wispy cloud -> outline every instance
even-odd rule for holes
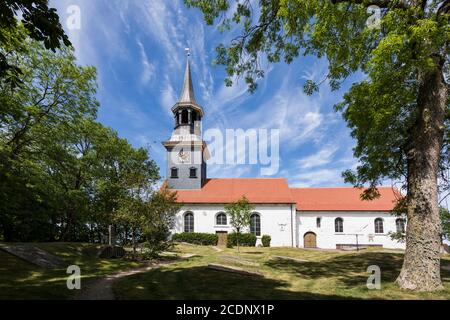
[[[139,48],[140,52],[142,68],[141,84],[144,85],[148,84],[148,83],[155,75],[155,67],[150,61],[145,50],[143,43],[139,40],[137,40],[137,44]]]
[[[308,169],[317,167],[329,164],[331,161],[333,156],[339,148],[335,145],[326,145],[320,150],[316,153],[298,160],[298,163],[301,169]]]

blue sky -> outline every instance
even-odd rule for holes
[[[202,129],[217,128],[221,130],[259,128],[280,130],[280,169],[274,177],[288,177],[290,186],[307,187],[334,186],[345,185],[340,173],[346,169],[355,167],[358,161],[352,157],[353,141],[340,114],[333,112],[333,105],[341,100],[342,95],[351,83],[351,78],[339,92],[331,92],[326,85],[322,86],[320,92],[312,96],[306,96],[301,89],[306,79],[321,80],[326,72],[326,62],[313,57],[301,57],[289,66],[283,63],[265,66],[266,76],[260,83],[257,93],[249,94],[243,79],[228,89],[224,84],[225,75],[223,66],[213,65],[216,46],[222,42],[226,43],[233,37],[234,31],[222,35],[214,26],[206,26],[198,9],[187,9],[181,0],[52,0],[51,4],[57,8],[64,26],[68,15],[67,10],[70,5],[77,5],[81,10],[81,30],[67,30],[73,44],[80,64],[93,65],[98,69],[98,99],[101,104],[98,121],[117,130],[120,136],[126,138],[135,146],[149,147],[151,156],[161,168],[161,176],[165,175],[166,154],[161,142],[169,137],[174,126],[170,110],[180,94],[186,58],[184,48],[191,47],[191,65],[197,101],[201,104],[205,111]],[[214,165],[208,167],[208,177],[260,177],[259,165]]]

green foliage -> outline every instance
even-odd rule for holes
[[[441,207],[440,208],[440,214],[442,225],[442,231],[443,239],[450,240],[450,212],[447,208]]]
[[[243,77],[253,92],[256,88],[258,79],[264,76],[260,61],[265,58],[273,64],[282,60],[289,63],[299,56],[315,55],[328,60],[328,72],[323,79],[310,79],[305,82],[304,89],[307,94],[312,94],[319,89],[319,84],[326,81],[335,91],[352,73],[363,71],[368,78],[353,85],[344,97],[344,102],[336,104],[336,110],[341,111],[357,142],[354,154],[361,161],[355,172],[349,171],[344,174],[345,180],[359,186],[367,184],[371,186],[379,185],[385,178],[402,179],[406,174],[406,162],[405,147],[417,117],[418,75],[422,72],[433,70],[439,67],[435,56],[439,56],[447,62],[442,71],[444,77],[449,78],[448,43],[450,36],[450,27],[448,23],[448,4],[437,10],[443,4],[443,0],[428,1],[425,8],[412,5],[402,5],[400,1],[379,1],[383,11],[379,28],[370,27],[367,23],[370,13],[365,9],[370,2],[343,0],[297,0],[261,1],[254,7],[247,1],[239,1],[239,6],[232,6],[231,1],[185,0],[186,5],[201,8],[207,24],[217,24],[225,30],[233,28],[241,32],[232,42],[218,45],[216,62],[225,66],[228,77],[225,82],[231,86],[234,79]]]
[[[251,217],[251,213],[254,208],[254,206],[250,204],[247,198],[244,196],[236,202],[225,205],[225,210],[226,214],[230,217],[230,224],[235,230],[237,234],[240,234],[243,228],[250,226]],[[236,245],[237,243],[238,251],[240,245],[239,241],[240,239],[238,236]]]
[[[118,217],[129,204],[130,193],[140,190],[150,190],[159,178],[158,167],[150,158],[147,150],[133,148],[125,139],[121,139],[114,130],[107,128],[95,121],[98,105],[95,97],[97,88],[95,68],[78,66],[72,48],[63,47],[53,52],[48,50],[39,42],[30,39],[25,28],[20,26],[5,33],[8,37],[8,46],[2,46],[0,50],[8,50],[8,58],[21,69],[20,79],[21,85],[13,90],[9,83],[0,79],[0,233],[5,241],[53,241],[57,240],[101,242],[111,223],[124,244],[132,239],[141,241],[145,238],[153,247],[165,233],[157,226],[159,207],[153,202],[148,209],[155,213],[154,219],[156,226],[137,229],[136,224]],[[134,211],[128,217],[134,217]]]
[[[256,245],[257,237],[252,233],[240,233],[234,232],[229,234],[228,233],[227,242],[227,248],[231,248],[235,246],[254,247]]]
[[[262,242],[263,247],[270,247],[271,237],[272,236],[267,235],[263,235],[261,240]]]
[[[14,87],[20,83],[19,78],[22,72],[21,68],[15,64],[13,60],[6,58],[9,54],[8,50],[3,50],[10,46],[10,40],[17,41],[9,37],[9,33],[17,28],[19,24],[17,19],[20,12],[20,19],[27,32],[31,38],[44,44],[47,49],[55,50],[63,45],[70,46],[71,44],[60,23],[59,18],[55,9],[48,6],[48,0],[10,0],[4,1],[0,4],[0,80],[3,79]]]
[[[218,235],[216,234],[204,233],[180,233],[172,235],[172,240],[178,242],[183,242],[200,245],[216,246],[218,241]]]

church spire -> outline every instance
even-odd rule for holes
[[[190,49],[186,48],[187,55],[187,59],[185,71],[183,87],[179,101],[179,103],[182,103],[197,104],[195,98],[192,80],[191,74],[189,56],[190,58]]]
[[[203,109],[196,101],[194,93],[193,84],[191,73],[190,64],[190,49],[186,47],[187,59],[183,85],[181,93],[179,100],[172,108],[172,112],[176,115],[180,111],[189,109],[197,111],[202,118],[203,116]]]

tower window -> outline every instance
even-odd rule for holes
[[[178,178],[178,168],[171,168],[171,178],[173,179]]]
[[[183,110],[182,113],[181,124],[188,124],[189,120],[188,119],[188,112],[187,110]]]
[[[197,178],[197,168],[190,168],[190,178]]]

